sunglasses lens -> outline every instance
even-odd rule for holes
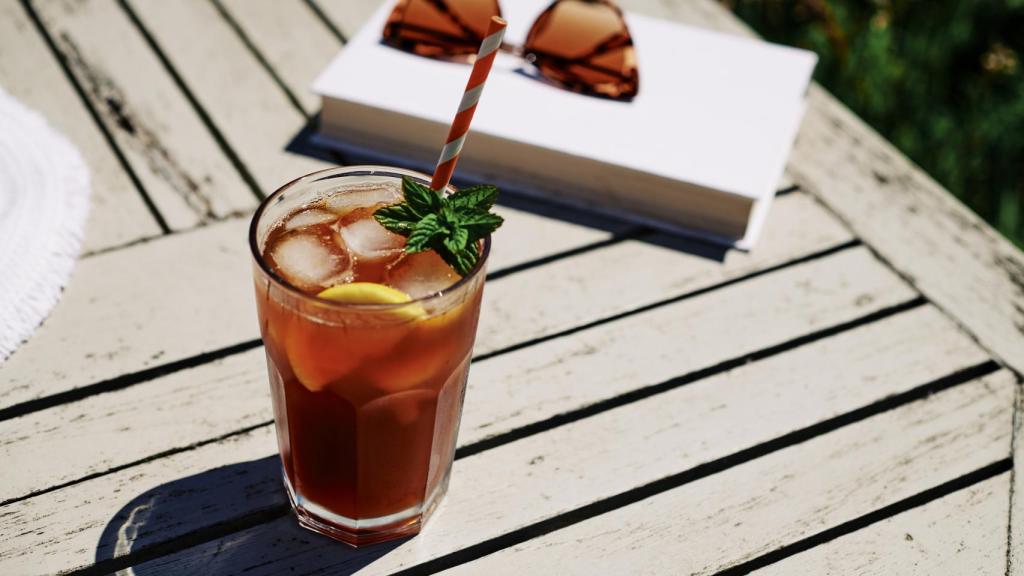
[[[638,92],[638,75],[634,47],[621,11],[608,0],[557,0],[539,17],[528,35],[524,50],[545,77],[576,90],[617,98],[631,98]]]
[[[383,36],[386,43],[425,56],[450,56],[476,53],[485,34],[491,17],[501,15],[497,0],[399,0],[387,22]]]

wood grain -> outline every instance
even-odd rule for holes
[[[789,171],[804,188],[825,202],[856,233],[923,294],[952,316],[990,351],[1019,374],[1024,373],[1024,254],[820,86],[815,83],[808,92],[808,109],[789,164]],[[754,35],[739,19],[712,1],[672,4],[690,10],[691,19],[740,34]],[[1018,502],[1023,491],[1014,488],[1009,573],[1019,575],[1024,573],[1024,504]]]
[[[794,173],[807,188],[837,212],[851,228],[926,296],[954,317],[1006,364],[1024,373],[1024,254],[964,206],[824,90],[816,86],[809,93],[809,108],[793,158]]]
[[[152,368],[259,337],[252,302],[246,219],[233,219],[226,222],[81,261],[68,288],[43,327],[6,362],[0,372],[0,405],[7,406]],[[536,259],[608,239],[611,233],[502,207],[497,210],[505,217],[505,225],[496,233],[489,268],[496,272]],[[133,276],[133,282],[123,282],[126,270]]]
[[[714,459],[857,406],[866,397],[846,395],[845,378],[822,378],[819,369],[809,382],[789,378],[791,363],[782,362],[766,373],[764,363],[751,364],[725,377],[710,379],[604,413],[456,462],[449,495],[420,536],[385,550],[345,550],[323,538],[300,534],[289,516],[135,567],[138,575],[186,572],[208,565],[215,574],[271,574],[285,570],[293,574],[353,572],[382,575],[436,558]],[[803,532],[1006,456],[1008,449],[1010,411],[1005,399],[1011,391],[1005,372],[892,411],[752,461],[526,543],[464,567],[463,573],[550,573],[550,569],[582,573],[632,573],[645,562],[665,562],[646,572],[668,573],[713,572],[712,562],[742,557]],[[831,389],[836,404],[820,405],[817,390]],[[905,384],[878,380],[881,389]],[[640,518],[622,516],[641,506]],[[879,399],[879,387],[866,395]],[[648,553],[655,541],[660,554]],[[757,538],[770,540],[758,547]]]
[[[651,314],[598,327],[576,336],[592,347],[593,370],[553,342],[535,350],[533,360],[519,352],[533,378],[525,380],[507,369],[487,370],[499,358],[479,363],[473,368],[459,445],[540,420],[554,413],[587,406],[603,398],[710,365],[715,360],[876,309],[907,294],[890,282],[871,289],[872,279],[883,280],[887,275],[879,266],[855,266],[856,258],[835,257],[833,262],[788,269],[698,297],[654,320]],[[934,310],[925,306],[660,395],[633,410],[658,405],[679,413],[666,420],[693,422],[665,429],[679,439],[694,438],[691,427],[712,427],[735,418],[729,436],[708,435],[692,463],[762,440],[786,426],[796,427],[913,387],[984,359],[984,354]],[[234,464],[275,453],[273,441],[253,432],[251,442],[239,437],[164,457],[0,508],[9,530],[0,529],[0,555],[16,566],[56,571],[89,564],[95,543],[101,540],[97,555],[114,554],[101,536],[108,519],[119,506],[126,516],[141,502],[161,502],[151,514],[159,530],[140,532],[138,548],[282,504],[276,462],[255,464],[263,472],[237,476],[249,467]],[[261,349],[0,425],[0,437],[12,437],[3,447],[5,459],[29,467],[10,478],[12,483],[25,485],[74,471],[90,473],[210,439],[271,417]],[[641,349],[660,350],[664,328],[693,311],[722,305],[748,311],[743,322],[780,324],[792,333],[751,331],[747,341],[735,341],[733,332],[702,340],[696,334],[715,333],[696,323],[687,331],[695,337],[679,342],[676,348],[644,357],[635,344],[649,343]],[[751,294],[797,292],[807,297],[765,310]],[[58,463],[33,462],[26,455],[41,446],[64,455]],[[52,541],[46,526],[63,513],[62,540]],[[820,365],[843,365],[844,369],[831,378],[820,379]],[[638,351],[636,362],[622,364],[621,357],[625,350]],[[552,399],[552,391],[565,390],[568,397]],[[869,304],[861,297],[879,292]],[[231,494],[253,495],[243,501]],[[666,424],[651,418],[651,427]],[[509,419],[509,410],[522,412]],[[181,491],[183,479],[191,489]]]
[[[244,219],[233,219],[220,224],[162,238],[114,252],[100,254],[79,262],[72,280],[44,325],[4,363],[0,373],[0,406],[8,406],[47,395],[74,389],[258,337],[258,328],[252,294],[250,265],[245,243],[248,222]]]
[[[375,0],[311,0],[342,33],[347,39],[351,39],[383,2]]]
[[[306,114],[312,117],[320,108],[320,98],[309,89],[313,81],[339,51],[342,45],[304,0],[221,0],[223,6],[286,86],[299,101]]]
[[[157,459],[122,471],[31,499],[0,507],[0,569],[6,574],[52,574],[88,567],[98,560],[119,557],[253,511],[264,510],[285,504],[286,499],[280,479],[280,464],[272,425],[176,455]],[[130,539],[119,537],[118,528],[130,522],[140,523],[144,520],[152,524],[132,531]]]
[[[466,411],[460,431],[460,440],[468,444],[641,388],[708,368],[871,313],[913,298],[914,294],[862,249],[856,249],[789,268],[543,343],[539,346],[519,350],[474,365],[466,402]],[[898,348],[913,357],[921,347],[948,348],[954,362],[968,364],[984,360],[972,347],[963,348],[963,336],[931,312],[923,316],[909,315],[907,323],[886,324],[911,339]],[[927,329],[946,330],[942,337],[928,335]],[[944,363],[933,375],[941,374],[950,367]],[[892,362],[906,371],[906,363]]]
[[[560,574],[626,573],[637,574],[711,574],[975,470],[1009,456],[1014,376],[1005,370],[766,456],[518,545],[446,572],[452,574],[547,574],[556,558]]]
[[[1009,550],[1007,556],[1007,576],[1024,576],[1024,477],[1018,465],[1024,461],[1024,412],[1024,392],[1020,379],[1018,379],[1017,396],[1015,400],[1016,416],[1014,422],[1014,430],[1013,453],[1015,468],[1012,476],[1010,490],[1010,507],[1009,516],[1010,524],[1008,534]]]
[[[809,198],[799,194],[792,194],[778,200],[768,221],[757,249],[752,252],[723,251],[659,234],[622,242],[597,251],[582,254],[525,271],[512,282],[493,283],[486,290],[487,307],[478,330],[477,353],[487,353],[514,345],[526,339],[524,334],[508,327],[522,323],[530,326],[528,338],[535,338],[572,329],[586,322],[608,317],[676,295],[702,289],[848,241],[852,238]]]
[[[75,276],[45,325],[5,363],[0,375],[0,406],[7,406],[80,387],[259,338],[252,299],[245,219],[238,219],[81,261]],[[724,264],[699,252],[701,245],[685,244],[670,248],[638,241],[629,242],[627,251],[616,245],[567,258],[564,267],[540,266],[488,283],[476,351],[492,351],[510,342],[520,342],[673,295],[677,291],[710,286],[727,279],[775,265],[846,242],[850,235],[809,198],[791,193],[777,203],[756,253],[726,253]],[[607,233],[532,215],[519,218],[516,211],[505,209],[506,223],[496,235],[493,272],[608,237]],[[610,254],[630,273],[633,277],[609,273]],[[520,314],[502,298],[511,298],[530,314]],[[549,320],[533,316],[540,310],[552,311]],[[131,271],[133,282],[124,282],[125,271]]]
[[[913,293],[861,248],[794,267],[582,332],[544,345],[479,363],[474,367],[460,440],[464,444],[508,431],[621,394],[736,358],[913,298]],[[120,390],[0,422],[0,460],[19,463],[0,487],[0,502],[21,497],[39,489],[59,485],[272,419],[262,349],[257,349]],[[947,339],[935,338],[935,350],[950,354],[932,373],[932,377],[984,359],[952,329]],[[757,330],[715,331],[716,325],[760,326]],[[60,459],[34,457],[43,449],[64,455]],[[950,326],[933,317],[928,328]],[[688,327],[683,336],[678,333],[680,325]],[[914,335],[927,338],[927,333],[919,330]],[[775,302],[765,307],[762,298]]]
[[[1024,374],[1024,254],[966,207],[824,89],[815,83],[808,92],[808,108],[788,165],[789,172],[802,187],[820,199],[857,234],[922,293],[945,310],[1006,364]],[[711,0],[663,3],[658,0],[626,0],[625,4],[662,4],[662,15],[735,34],[754,36],[752,31],[727,10]]]
[[[867,576],[885,574],[932,576],[936,574],[1004,574],[1006,567],[1006,542],[997,536],[1007,531],[1010,473],[1005,473],[973,486],[792,557],[752,573],[756,576],[778,576],[840,574],[851,576]]]
[[[268,195],[282,185],[303,174],[330,167],[329,163],[284,151],[292,139],[299,134],[306,122],[302,112],[294,108],[287,97],[210,2],[203,0],[183,0],[172,2],[154,2],[129,0],[129,4],[212,119],[263,193]]]
[[[107,0],[57,1],[31,2],[85,93],[171,229],[178,230],[253,208],[257,199],[240,178],[190,104],[146,43],[143,37],[115,2]]]
[[[0,0],[0,86],[9,94],[46,117],[47,121],[70,139],[81,153],[90,170],[92,191],[89,214],[82,249],[85,253],[110,248],[161,234],[159,226],[112,150],[60,67],[58,62],[17,0]]]

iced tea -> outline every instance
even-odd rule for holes
[[[285,483],[301,524],[354,545],[415,533],[445,490],[453,455],[481,299],[489,239],[480,243],[481,262],[463,279],[434,252],[404,253],[405,238],[383,228],[371,217],[377,208],[401,201],[401,175],[411,175],[425,183],[427,177],[399,169],[375,167],[347,167],[320,172],[292,182],[267,199],[254,218],[251,233],[259,318],[265,347]],[[353,291],[368,289],[408,295],[408,301],[365,303],[338,302],[316,297],[327,288],[349,284]]]

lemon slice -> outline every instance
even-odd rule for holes
[[[403,304],[411,301],[411,297],[404,292],[384,285],[371,282],[355,282],[333,286],[318,293],[317,297],[338,302],[352,304]],[[398,307],[389,312],[411,319],[423,317],[426,313],[422,306],[417,304],[408,306]]]

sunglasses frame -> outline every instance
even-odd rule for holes
[[[621,9],[610,0],[554,0],[540,14],[533,24],[527,37],[527,46],[538,24],[562,2],[585,2],[589,4],[599,4],[613,10],[620,22],[623,32],[614,35],[581,56],[567,58],[533,49],[503,43],[501,50],[521,58],[533,65],[544,79],[568,90],[592,96],[620,100],[631,100],[639,91],[638,69],[634,62],[625,73],[595,64],[589,60],[609,51],[634,47],[633,40]],[[432,58],[457,59],[464,57],[471,61],[483,38],[458,16],[448,4],[448,0],[419,0],[432,6],[447,17],[453,24],[464,32],[465,36],[457,37],[438,30],[406,23],[399,11],[402,7],[401,2],[394,8],[384,29],[383,42],[395,48]],[[602,90],[572,71],[574,65],[616,78],[614,83],[603,83],[599,85],[614,84],[615,88]],[[402,31],[408,31],[437,39],[440,43],[432,44],[424,40],[402,37]],[[560,77],[554,77],[543,70],[545,66],[560,73]],[[424,53],[422,48],[436,47],[436,52],[429,50]],[[500,5],[496,0],[497,16],[501,15]]]

